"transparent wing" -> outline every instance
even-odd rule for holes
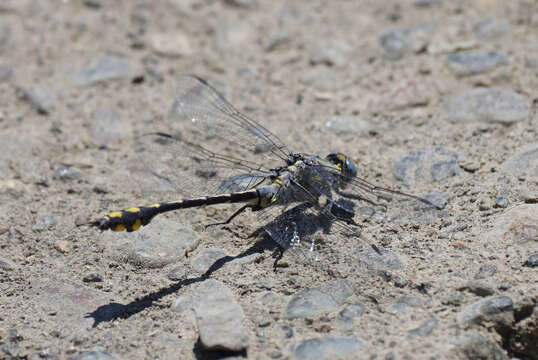
[[[128,167],[132,178],[140,185],[144,193],[168,193],[175,198],[207,196],[248,190],[264,182],[270,171],[265,167],[244,159],[240,159],[227,155],[222,155],[186,141],[180,140],[169,135],[160,133],[156,133],[138,137],[136,147],[135,156]]]
[[[343,276],[347,276],[352,273],[356,273],[359,268],[364,266],[360,259],[359,253],[369,248],[368,243],[360,237],[360,227],[348,225],[344,226],[339,222],[319,212],[309,203],[303,203],[290,208],[265,225],[264,228],[274,241],[297,257],[300,261],[316,268]]]
[[[195,76],[189,75],[183,75],[175,78],[174,86],[175,100],[170,113],[171,117],[179,119],[187,130],[197,130],[200,134],[199,141],[190,141],[199,144],[209,144],[216,143],[219,148],[227,148],[235,152],[237,158],[252,160],[253,156],[271,168],[282,164],[282,160],[287,160],[289,151],[277,136],[252,119],[241,113],[218,92],[205,81]],[[210,146],[203,145],[212,150],[217,149]]]

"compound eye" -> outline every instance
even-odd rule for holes
[[[345,172],[349,175],[353,176],[354,178],[357,174],[357,168],[354,162],[350,159],[346,157],[344,164]]]

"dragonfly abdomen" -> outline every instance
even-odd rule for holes
[[[147,206],[133,207],[118,211],[112,212],[91,223],[91,225],[97,227],[101,230],[126,231],[130,232],[138,230],[142,226],[149,224],[154,217],[159,214],[170,211],[189,208],[227,203],[250,203],[254,206],[259,206],[260,200],[260,195],[256,189],[252,189],[247,191],[193,199],[181,200],[175,202],[161,203],[157,203]]]

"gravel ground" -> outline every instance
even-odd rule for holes
[[[538,359],[538,3],[534,0],[505,1],[497,0],[459,1],[431,0],[380,1],[151,0],[2,0],[0,10],[0,359],[195,359],[231,358],[316,359],[433,359]],[[245,239],[254,229],[250,213],[227,228],[205,231],[202,225],[226,218],[226,207],[185,210],[160,217],[137,233],[108,233],[75,226],[114,210],[162,199],[153,185],[140,189],[131,182],[127,164],[136,157],[133,138],[159,128],[181,132],[181,125],[171,119],[174,75],[193,72],[207,79],[241,109],[301,151],[323,154],[333,151],[345,152],[359,163],[359,175],[373,182],[417,194],[435,193],[444,208],[442,217],[418,224],[364,222],[362,232],[383,250],[380,256],[363,244],[342,251],[356,254],[363,264],[344,278],[303,263],[287,253],[274,272],[273,245],[268,238]]]

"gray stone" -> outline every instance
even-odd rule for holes
[[[100,8],[102,5],[102,0],[84,0],[84,4],[89,7],[96,8]]]
[[[211,266],[217,261],[229,255],[223,249],[217,248],[206,248],[200,252],[200,254],[193,259],[191,263],[191,267],[196,271],[200,273],[204,273],[208,271]]]
[[[34,84],[32,85],[19,87],[19,89],[22,93],[23,98],[32,104],[40,114],[46,115],[50,113],[53,109],[56,103],[56,98],[54,94],[45,86],[40,84]]]
[[[381,46],[383,56],[390,60],[399,60],[413,47],[413,43],[417,38],[430,36],[435,28],[435,24],[430,23],[427,23],[416,26],[386,31],[380,34],[378,38],[379,45]]]
[[[257,2],[254,0],[226,0],[226,3],[240,8],[251,9],[256,7],[257,6]]]
[[[302,318],[315,316],[327,312],[333,311],[344,303],[348,297],[353,294],[353,289],[349,280],[335,280],[337,281],[328,282],[318,287],[302,291],[293,296],[285,311],[285,317],[290,318]]]
[[[457,290],[462,291],[468,291],[478,296],[480,296],[484,297],[493,295],[495,291],[492,287],[480,281],[474,280],[475,281],[470,281],[468,282],[464,285],[458,288]]]
[[[200,340],[203,347],[210,350],[242,351],[248,348],[249,343],[249,339],[247,331],[243,324],[244,320],[244,315],[241,308],[234,298],[230,290],[220,282],[215,280],[206,280],[201,285],[198,295],[199,302],[195,308],[196,320],[200,336]]]
[[[16,266],[14,263],[7,259],[2,257],[0,257],[0,269],[7,271],[15,270]]]
[[[507,322],[511,323],[513,320],[513,303],[511,298],[507,296],[491,296],[473,303],[469,305],[458,314],[458,322],[463,325],[467,325],[480,324],[485,321],[490,321],[506,323]]]
[[[55,226],[58,222],[56,215],[49,213],[39,213],[36,219],[33,229],[40,232],[51,228]]]
[[[110,232],[103,235],[104,240],[115,245],[116,256],[121,260],[127,261],[138,266],[153,268],[162,268],[168,264],[177,262],[185,258],[186,253],[194,250],[198,245],[200,241],[198,234],[183,225],[165,218],[156,217],[152,222],[151,228],[144,228],[132,233],[114,233]]]
[[[87,283],[92,282],[102,282],[103,280],[103,278],[101,274],[97,273],[91,273],[84,275],[82,280]]]
[[[397,254],[389,250],[381,250],[381,256],[377,251],[372,250],[365,251],[359,252],[357,256],[360,261],[371,267],[375,269],[382,270],[395,270],[400,269],[404,266],[403,262]]]
[[[425,81],[404,81],[395,84],[391,84],[390,88],[384,89],[378,94],[370,98],[367,106],[369,111],[374,112],[385,112],[388,110],[399,110],[414,107],[428,105],[437,91],[435,84]]]
[[[508,124],[527,119],[529,114],[529,109],[525,98],[510,89],[498,87],[482,88],[479,87],[467,90],[461,93],[444,100],[441,106],[441,114],[454,122],[464,122],[479,121]]]
[[[308,70],[304,72],[300,75],[299,79],[303,84],[311,86],[319,90],[327,91],[336,89],[338,85],[335,74],[332,70],[322,67],[315,67],[315,68]]]
[[[0,28],[0,52],[4,51],[5,50],[10,46],[12,39],[12,29],[7,25],[1,25]]]
[[[481,51],[468,51],[466,52],[460,52],[447,55],[445,62],[451,71],[458,76],[468,76],[482,73],[490,71],[501,65],[507,65],[509,62],[507,57],[496,51],[491,51],[487,52]]]
[[[193,52],[188,36],[182,32],[175,30],[177,31],[165,33],[156,33],[151,35],[149,39],[150,45],[157,54],[165,56],[174,57],[178,57],[191,55]]]
[[[177,298],[176,298],[172,305],[171,306],[171,310],[177,313],[182,313],[189,309],[193,307],[193,302],[191,298],[186,296],[181,296]]]
[[[441,0],[415,0],[414,4],[418,7],[428,7],[433,5],[437,5],[441,3]]]
[[[352,319],[357,318],[363,315],[365,311],[365,306],[361,303],[359,302],[348,306],[341,311],[339,313],[339,317],[345,319]]]
[[[429,319],[421,324],[418,328],[413,329],[408,332],[408,338],[422,337],[425,336],[430,335],[436,327],[439,322],[437,319]]]
[[[265,50],[269,52],[281,50],[287,47],[291,44],[292,37],[290,35],[286,34],[279,34],[270,38],[265,45]]]
[[[169,279],[173,281],[177,281],[184,280],[186,275],[186,270],[185,266],[177,266],[170,270],[167,275],[168,279]]]
[[[533,268],[538,267],[538,254],[533,254],[527,259],[523,265],[524,266]]]
[[[0,83],[3,82],[7,81],[11,78],[13,74],[13,70],[11,67],[4,65],[0,65]]]
[[[477,22],[473,27],[473,31],[475,35],[479,40],[484,41],[490,41],[495,40],[505,35],[509,30],[509,22],[505,19],[490,18]]]
[[[246,23],[229,19],[220,19],[217,24],[215,30],[214,39],[215,47],[219,50],[223,51],[233,49],[238,47],[245,43],[249,38],[250,28]]]
[[[329,337],[323,338],[307,339],[292,345],[287,349],[295,358],[307,360],[310,359],[322,360],[326,359],[355,358],[363,344],[362,340],[355,338],[346,338]]]
[[[257,301],[263,304],[269,304],[274,303],[280,300],[280,296],[275,292],[271,291],[264,291],[256,297]]]
[[[439,146],[432,148],[414,150],[410,151],[394,161],[393,169],[396,178],[408,186],[410,186],[420,181],[431,182],[439,181],[456,175],[461,171],[458,164],[459,152],[454,149]]]
[[[62,167],[57,169],[53,174],[53,180],[68,181],[72,181],[80,179],[82,176],[82,172],[78,169],[75,167],[67,166],[69,167]]]
[[[502,170],[509,173],[516,174],[527,174],[533,176],[538,176],[538,142],[530,144],[523,147],[517,152],[504,161],[501,166]]]
[[[485,264],[480,267],[478,272],[475,276],[474,278],[478,280],[478,279],[482,279],[487,278],[492,276],[497,273],[497,269],[496,265],[490,264]]]
[[[525,63],[527,67],[532,68],[538,68],[538,52],[533,52],[535,53],[527,54]]]
[[[421,307],[425,302],[423,298],[412,296],[401,296],[390,308],[393,313],[402,314],[406,314],[410,309],[415,308]]]
[[[503,197],[498,197],[495,201],[495,206],[501,208],[506,208],[509,204],[509,200],[507,198]]]
[[[71,359],[74,360],[114,360],[119,359],[105,352],[97,351],[93,351],[89,352],[85,352]]]
[[[325,127],[330,131],[336,134],[341,136],[345,139],[349,140],[357,136],[361,136],[377,132],[378,127],[376,124],[372,124],[364,120],[357,116],[331,116],[325,123]]]
[[[121,116],[115,108],[97,108],[94,112],[90,130],[92,137],[100,144],[108,144],[123,139],[131,137],[132,133],[132,129],[131,122],[127,119]]]
[[[352,51],[352,47],[348,44],[340,41],[341,42],[315,43],[310,52],[310,60],[312,64],[325,64],[331,66],[343,66],[347,64],[349,55]]]
[[[97,83],[115,79],[127,78],[133,75],[133,71],[128,61],[122,57],[107,55],[92,58],[88,60],[77,70],[71,74],[71,81],[78,86],[85,86],[92,85]]]
[[[477,332],[467,332],[456,338],[453,344],[454,347],[451,352],[453,354],[449,357],[462,360],[473,359],[509,360],[508,357],[500,346],[493,340],[484,336]]]

